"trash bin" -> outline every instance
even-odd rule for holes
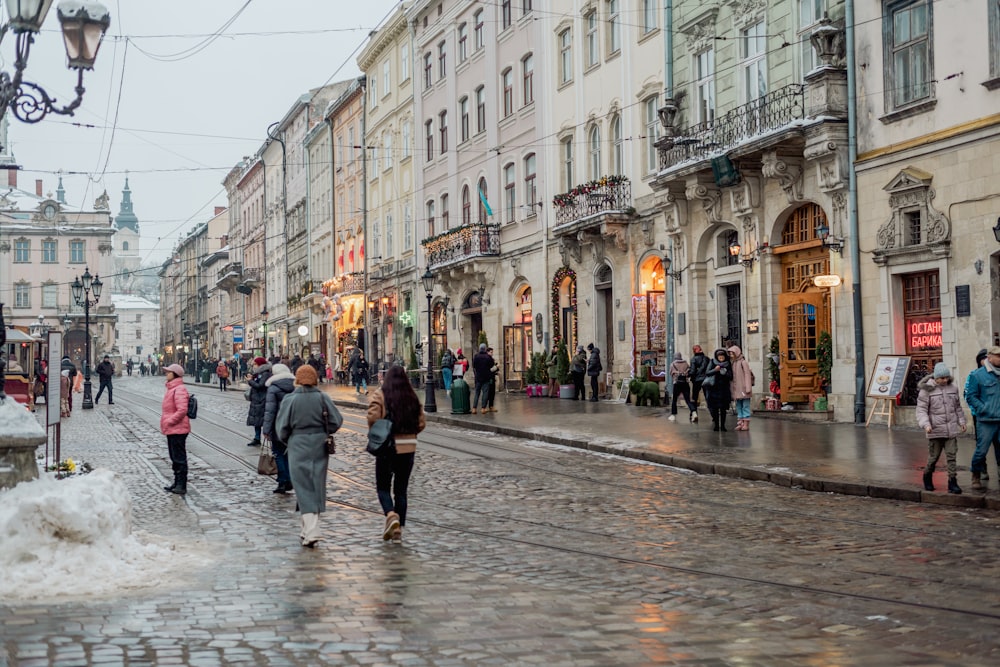
[[[451,389],[452,414],[470,414],[470,387],[461,376],[454,378]]]
[[[211,371],[206,368],[201,371],[201,382],[206,384],[210,382]]]

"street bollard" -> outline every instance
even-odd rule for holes
[[[468,414],[471,412],[470,407],[470,387],[462,377],[456,377],[453,381],[451,389],[452,414]]]

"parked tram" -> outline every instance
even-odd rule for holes
[[[47,345],[45,339],[34,337],[17,329],[6,329],[6,342],[3,346],[3,352],[7,361],[5,372],[5,393],[10,397],[34,410],[36,399],[44,400],[48,377],[42,363],[44,359]]]

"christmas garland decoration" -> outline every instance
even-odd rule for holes
[[[571,282],[569,288],[570,304],[573,312],[572,329],[573,340],[578,340],[578,331],[577,327],[578,319],[576,314],[577,294],[576,273],[567,266],[562,266],[555,274],[552,281],[550,291],[552,324],[553,330],[553,350],[557,346],[561,339],[559,332],[561,328],[556,325],[560,322],[559,313],[559,305],[560,287],[563,280],[569,278]]]

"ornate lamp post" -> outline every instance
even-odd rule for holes
[[[269,313],[266,307],[260,313],[263,320],[263,337],[262,356],[268,359],[268,350],[269,344],[267,326],[268,328],[268,321]]]
[[[431,306],[434,277],[428,266],[421,278],[421,280],[426,293],[428,312],[428,351],[426,389],[424,407],[425,412],[432,413],[437,411],[435,392],[435,382],[433,369],[434,359],[432,320],[433,316]]]
[[[71,285],[72,293],[75,301],[78,306],[82,305],[85,310],[85,351],[84,374],[84,392],[82,404],[82,409],[93,409],[91,377],[91,343],[89,325],[89,313],[90,307],[97,304],[100,298],[103,284],[97,275],[92,277],[89,272],[89,267],[86,267],[82,279],[79,275]],[[93,292],[94,299],[89,298]]]
[[[14,33],[16,41],[13,73],[0,72],[0,118],[9,107],[15,117],[26,123],[37,123],[50,113],[71,116],[80,105],[85,91],[83,84],[83,71],[93,69],[102,37],[110,24],[110,14],[102,4],[88,0],[64,0],[57,9],[57,16],[61,25],[67,56],[67,66],[78,71],[75,100],[60,108],[56,106],[56,100],[37,84],[23,80],[35,34],[40,31],[53,0],[6,0],[9,21],[0,27],[0,43],[9,30]]]

